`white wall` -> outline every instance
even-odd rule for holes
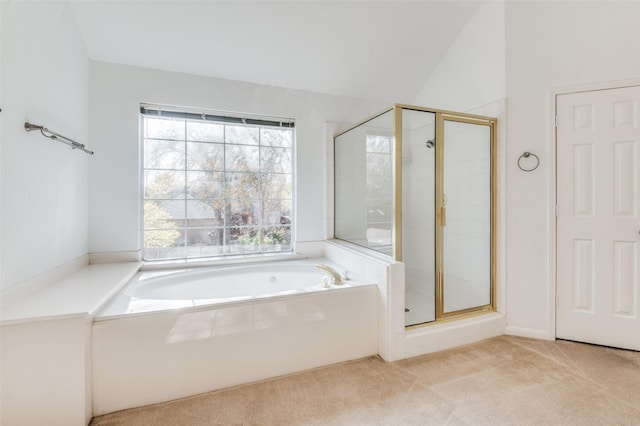
[[[3,208],[2,184],[2,154],[1,143],[4,137],[3,128],[4,116],[0,111],[0,241],[2,241],[2,212]],[[4,105],[2,96],[3,88],[2,70],[3,48],[3,39],[2,34],[4,9],[1,1],[0,4],[0,109]],[[0,271],[3,270],[2,244],[0,242]],[[3,282],[2,275],[0,272],[0,291],[4,288],[2,284]]]
[[[553,324],[554,317],[551,261],[550,256],[553,200],[551,200],[554,165],[550,160],[554,149],[550,122],[551,106],[549,95],[552,88],[639,78],[640,74],[640,24],[640,3],[636,2],[506,2],[506,56],[508,108],[508,136],[509,142],[507,155],[508,201],[507,215],[508,275],[508,332],[518,334],[549,338],[555,335]],[[541,164],[535,172],[525,173],[516,168],[517,158],[525,151],[535,152],[540,158]]]
[[[86,254],[88,247],[88,208],[87,185],[89,156],[59,143],[46,139],[36,132],[26,133],[23,126],[25,121],[45,126],[82,143],[92,144],[88,141],[89,63],[73,17],[67,3],[51,2],[2,2],[2,69],[1,73],[2,109],[1,186],[2,199],[1,214],[1,289],[5,290]]]
[[[295,118],[297,147],[297,236],[296,241],[316,241],[324,239],[326,218],[325,199],[325,123],[332,121],[355,121],[384,107],[346,98],[171,72],[167,72],[105,63],[93,62],[91,77],[90,137],[97,154],[90,170],[89,237],[89,249],[90,253],[107,252],[129,252],[141,250],[140,242],[139,103],[145,102],[176,105]]]
[[[413,104],[429,107],[457,111],[466,111],[505,98],[505,40],[504,1],[489,1],[477,10],[470,19],[435,70],[428,78],[420,92],[415,97]]]

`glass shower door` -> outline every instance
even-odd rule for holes
[[[444,139],[442,157],[442,191],[440,224],[442,235],[441,271],[442,315],[462,313],[491,305],[492,300],[492,145],[491,127],[484,123],[475,123],[471,120],[454,120],[445,118],[443,124]]]

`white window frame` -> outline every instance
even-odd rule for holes
[[[166,262],[226,259],[235,257],[258,256],[278,254],[293,254],[295,249],[295,179],[296,175],[295,160],[296,136],[294,119],[233,113],[153,104],[140,103],[141,192],[140,197],[142,258],[146,262]],[[260,186],[265,176],[280,176],[286,181],[288,176],[290,198],[275,198],[270,201],[277,200],[289,203],[288,215],[284,216],[279,212],[279,224],[267,223],[263,214],[263,190],[257,190],[257,198],[251,197],[253,207],[258,206],[258,212],[252,214],[258,223],[248,225],[232,224],[232,215],[222,213],[222,224],[189,227],[188,203],[194,201],[189,194],[188,174],[198,172],[221,173],[224,196],[217,201],[223,202],[226,213],[230,212],[230,202],[236,200],[228,198],[227,185],[228,179],[233,172],[238,176],[244,173],[256,175]],[[181,139],[148,138],[149,141],[174,142],[184,144],[184,154],[183,167],[163,169],[147,168],[145,160],[145,122],[146,118],[167,118],[185,122],[185,136]],[[184,220],[183,225],[174,227],[179,232],[178,244],[170,255],[160,255],[160,250],[171,253],[170,247],[157,249],[157,256],[149,256],[146,245],[145,233],[154,230],[145,226],[145,205],[146,201],[184,202],[184,216],[175,222]],[[257,148],[258,153],[258,170],[248,171],[231,170],[223,159],[223,170],[190,169],[188,157],[189,143],[196,145],[210,143],[222,148],[224,160],[228,148],[242,149],[242,147]],[[169,198],[161,198],[147,197],[146,172],[160,171],[184,173],[183,197]],[[225,128],[223,141],[203,141],[189,140],[186,130],[188,122],[212,123]],[[262,152],[268,150],[289,150],[290,168],[288,172],[276,172],[263,169]],[[191,233],[196,230],[202,231],[211,227],[211,235],[221,231],[222,245],[205,245],[211,249],[208,253],[195,254],[190,239]],[[226,126],[245,126],[251,129],[257,129],[258,143],[227,142]],[[262,129],[278,129],[291,131],[291,146],[282,146],[262,144]],[[288,239],[283,245],[275,243],[265,244],[267,231],[273,232],[284,231],[285,236],[288,228]],[[245,243],[230,244],[232,230],[239,232],[257,231],[257,240],[245,234]]]

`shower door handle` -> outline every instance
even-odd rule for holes
[[[443,227],[447,226],[446,225],[446,212],[447,198],[446,194],[443,193],[443,202],[440,211],[440,225]]]

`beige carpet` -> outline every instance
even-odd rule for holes
[[[457,349],[387,364],[378,358],[364,359],[143,408],[128,410],[94,418],[92,426],[122,425],[453,425],[640,425],[640,353],[563,341],[550,342],[503,336]]]

